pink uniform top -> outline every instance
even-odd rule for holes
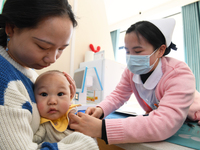
[[[165,140],[177,132],[180,128],[184,122],[187,117],[193,120],[200,120],[200,94],[196,91],[195,82],[195,78],[192,72],[186,63],[169,57],[161,57],[162,66],[162,70],[163,74],[161,78],[156,87],[155,92],[156,97],[159,101],[159,105],[158,109],[152,110],[139,95],[136,89],[135,84],[132,79],[134,74],[132,73],[126,68],[123,73],[120,81],[113,92],[108,96],[98,105],[103,109],[105,117],[118,108],[124,104],[130,97],[133,92],[138,101],[141,106],[146,112],[150,112],[149,116],[145,116],[129,117],[125,119],[106,119],[106,130],[108,142],[109,144],[122,143],[131,143],[148,142]]]

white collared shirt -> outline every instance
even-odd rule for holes
[[[148,78],[144,84],[143,83],[141,80],[140,75],[134,74],[134,75],[132,79],[135,84],[135,86],[141,98],[153,109],[157,109],[159,102],[156,97],[155,94],[155,89],[163,74],[162,69],[162,63],[160,58],[157,66],[150,76]]]

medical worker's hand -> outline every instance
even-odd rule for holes
[[[97,118],[99,118],[103,115],[103,111],[101,107],[88,107],[86,111],[85,110],[85,114],[87,114]]]
[[[97,137],[101,138],[102,126],[102,120],[96,118],[80,112],[79,111],[77,115],[76,115],[72,113],[69,114],[69,117],[71,121],[70,125],[69,123],[70,129],[74,129],[74,130],[82,133],[89,136],[93,137]]]
[[[76,87],[75,82],[70,75],[65,72],[63,72],[65,76],[69,82],[70,83],[70,87],[71,93],[70,98],[73,99],[76,92]]]

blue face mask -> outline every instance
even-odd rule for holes
[[[150,55],[126,55],[126,59],[127,67],[132,73],[137,74],[145,74],[149,72],[150,72],[150,71],[154,66],[158,59],[158,57],[155,62],[150,67],[150,57],[158,50],[156,50]]]

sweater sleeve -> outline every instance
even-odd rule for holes
[[[4,91],[4,95],[1,99],[0,112],[0,122],[1,126],[0,131],[0,143],[4,143],[0,145],[0,149],[14,149],[12,150],[19,149],[24,150],[33,149],[37,149],[38,145],[37,144],[32,142],[33,135],[33,131],[31,127],[33,106],[28,93],[24,85],[21,81],[17,80],[13,80],[15,81],[6,82],[8,83],[7,87]]]
[[[67,136],[58,143],[58,149],[63,150],[99,150],[99,147],[98,147],[96,139],[83,134],[78,132],[73,132],[73,133],[68,136]]]
[[[66,136],[62,137],[61,141],[57,143],[53,143],[45,142],[44,139],[45,134],[44,133],[45,131],[44,126],[40,126],[39,130],[38,131],[34,136],[35,141],[36,140],[38,144],[41,143],[39,146],[40,149],[45,149],[45,150],[49,148],[49,149],[58,150],[56,149],[65,150],[99,150],[96,140],[92,138],[81,133],[75,132],[65,132]],[[48,135],[47,133],[46,136]],[[40,142],[42,141],[43,143]],[[54,141],[56,141],[55,139]]]

